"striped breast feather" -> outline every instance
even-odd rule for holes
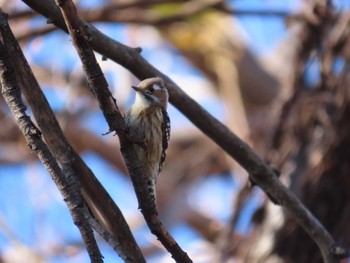
[[[170,123],[170,119],[166,110],[164,109],[162,109],[162,114],[163,118],[162,127],[163,136],[162,147],[162,151],[159,165],[158,174],[162,170],[163,164],[165,160],[166,156],[166,151],[168,147],[168,143],[170,138],[170,134],[171,128]]]

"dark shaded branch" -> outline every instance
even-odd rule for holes
[[[10,13],[8,19],[10,20],[14,20],[25,19],[32,18],[38,15],[39,14],[35,12],[32,10],[21,10],[23,11],[13,12],[15,13]]]
[[[89,22],[99,22],[106,21],[110,22],[143,24],[162,25],[169,23],[183,20],[210,9],[214,9],[230,15],[243,16],[275,16],[284,17],[289,15],[288,11],[270,10],[249,10],[233,9],[224,4],[224,1],[220,0],[204,1],[196,1],[174,0],[170,1],[154,0],[152,1],[133,1],[129,3],[108,3],[101,7],[90,9],[79,9],[79,15],[85,20]],[[179,7],[175,14],[165,16],[160,14],[149,8],[158,4],[165,4],[168,3],[177,3]],[[42,35],[46,33],[50,32],[49,28],[45,27],[24,34],[19,37],[18,40],[22,40],[34,36]],[[10,15],[10,19],[29,18],[35,16],[37,13],[30,11],[23,11],[19,12],[16,12]]]
[[[30,118],[26,113],[26,107],[22,101],[20,88],[17,82],[16,71],[12,64],[12,60],[11,53],[6,46],[9,44],[8,37],[10,30],[4,14],[0,12],[0,26],[1,36],[3,41],[0,45],[0,66],[1,92],[17,122],[17,123],[27,142],[30,149],[36,152],[39,158],[47,169],[58,188],[69,209],[73,219],[79,230],[86,246],[91,262],[103,262],[101,254],[98,247],[92,230],[86,218],[90,216],[82,198],[79,186],[75,178],[74,174],[69,175],[63,173],[55,159],[41,138],[41,133],[37,127],[33,124]]]
[[[84,71],[88,81],[88,85],[98,101],[100,107],[109,126],[110,132],[116,132],[119,137],[121,145],[121,149],[131,177],[137,196],[140,208],[151,231],[161,242],[177,262],[192,262],[188,256],[180,247],[172,237],[160,221],[158,215],[155,205],[154,200],[149,193],[147,184],[149,176],[145,174],[142,166],[139,162],[135,151],[131,141],[127,137],[124,119],[117,106],[116,101],[108,88],[108,84],[90,46],[87,41],[89,37],[81,23],[77,15],[75,7],[71,0],[57,0],[56,2],[61,10],[74,46],[82,62]]]
[[[117,10],[129,8],[136,7],[143,8],[148,7],[159,4],[176,3],[183,3],[188,1],[190,0],[151,0],[143,1],[145,0],[142,0],[138,1],[132,1],[124,2],[116,1],[112,1],[112,3],[106,5],[115,10]]]
[[[107,5],[93,10],[80,10],[79,12],[80,16],[90,22],[93,21],[107,21],[111,22],[132,23],[136,23],[158,25],[169,23],[182,20],[193,16],[211,8],[223,5],[224,0],[212,0],[210,1],[188,1],[183,4],[179,4],[178,11],[174,14],[165,16],[158,13],[151,9],[139,8],[134,8],[119,10],[118,5],[114,4]]]
[[[32,38],[35,37],[42,36],[52,32],[56,30],[57,28],[51,25],[46,25],[46,26],[28,31],[25,32],[21,34],[17,34],[15,38],[19,41],[27,41]]]
[[[152,5],[153,5],[161,1],[149,2],[143,2],[121,3],[110,3],[98,8],[91,10],[82,9],[78,11],[82,18],[89,22],[103,21],[125,23],[161,25],[186,19],[205,11],[210,10],[217,10],[230,15],[243,16],[274,16],[283,17],[288,16],[289,12],[285,11],[263,10],[248,10],[234,9],[229,7],[221,0],[204,1],[198,0],[200,1],[168,1],[179,3],[175,14],[167,15],[162,15],[149,8],[150,9],[144,9]]]
[[[289,211],[294,218],[312,238],[317,244],[323,256],[324,262],[339,262],[332,256],[331,249],[335,242],[329,233],[322,225],[305,207],[296,196],[281,183],[273,171],[246,143],[242,141],[224,125],[212,116],[200,106],[197,102],[192,99],[172,81],[142,58],[136,50],[125,46],[109,38],[87,23],[82,21],[82,23],[90,36],[89,43],[96,51],[120,64],[131,71],[134,74],[141,79],[157,76],[163,77],[166,81],[166,85],[170,94],[170,101],[201,130],[214,141],[241,165],[245,168],[251,177],[266,193],[270,195]],[[26,3],[29,4],[32,8],[48,17],[58,26],[66,30],[63,20],[53,2],[48,0],[44,2],[37,0],[22,0]]]
[[[89,22],[99,22],[106,21],[110,22],[143,24],[164,25],[164,24],[183,20],[211,8],[228,14],[240,16],[277,16],[284,17],[289,15],[289,12],[276,10],[249,10],[233,9],[224,4],[222,0],[214,0],[211,2],[192,2],[184,0],[171,0],[167,1],[159,0],[154,0],[152,1],[133,1],[129,3],[109,3],[100,8],[88,9],[80,9],[79,12],[80,16],[85,20]],[[145,8],[160,4],[165,4],[168,3],[178,3],[179,5],[182,3],[181,7],[177,12],[177,14],[166,16],[166,17],[155,14],[152,10],[145,10]],[[44,35],[55,30],[56,28],[49,25],[16,35],[17,41],[26,41],[31,38]],[[25,11],[14,12],[9,15],[9,19],[15,20],[32,18],[38,14],[30,10],[23,10]],[[297,16],[293,16],[293,18],[297,18]]]
[[[123,251],[119,251],[119,255],[126,255],[125,262],[145,262],[144,258],[131,233],[130,229],[121,212],[104,188],[78,154],[73,149],[63,134],[58,122],[28,64],[18,44],[13,35],[11,35],[9,47],[11,53],[15,54],[13,63],[18,72],[18,77],[22,85],[21,88],[40,128],[48,147],[58,162],[62,166],[68,162],[72,168],[78,179],[82,188],[82,194],[93,214],[98,220],[116,239],[120,244]]]

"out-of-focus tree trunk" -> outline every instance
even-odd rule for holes
[[[295,75],[294,90],[284,104],[280,122],[275,131],[269,157],[272,164],[277,164],[282,173],[282,178],[310,210],[331,233],[339,245],[349,244],[350,240],[349,230],[346,226],[350,219],[350,178],[350,165],[349,161],[350,151],[350,130],[349,119],[350,113],[349,86],[350,82],[349,53],[346,48],[349,42],[349,33],[344,24],[348,26],[350,20],[348,14],[342,14],[330,24],[324,23],[328,30],[319,29],[323,25],[309,27],[310,32],[307,43],[311,45],[309,49],[301,47],[306,53],[296,61],[300,68],[294,68]],[[255,242],[248,243],[244,254],[245,262],[309,262],[314,263],[322,262],[322,258],[315,244],[304,231],[287,213],[283,213],[284,220],[281,220],[281,209],[271,206],[268,201],[260,211],[264,209],[264,216],[261,225],[257,226],[250,238]],[[305,80],[305,72],[308,68],[309,58],[313,58],[313,63],[320,63],[320,81],[309,84]],[[343,59],[343,65],[336,64],[336,57]],[[322,53],[318,53],[318,57],[314,58],[315,50],[319,51],[322,44]],[[305,35],[306,30],[299,32],[301,40]],[[271,226],[271,222],[284,222],[280,225]],[[260,248],[265,243],[265,249],[255,249]],[[335,71],[337,65],[341,70]]]

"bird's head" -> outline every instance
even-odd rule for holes
[[[155,78],[149,78],[144,80],[140,82],[138,86],[132,86],[132,88],[136,91],[138,95],[145,99],[150,105],[155,104],[160,106],[166,109],[169,96],[168,93],[167,89],[165,87],[164,82],[162,79],[158,77],[153,77]]]

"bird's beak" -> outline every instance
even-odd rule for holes
[[[135,86],[130,86],[137,92],[141,91],[139,90],[141,89]]]

